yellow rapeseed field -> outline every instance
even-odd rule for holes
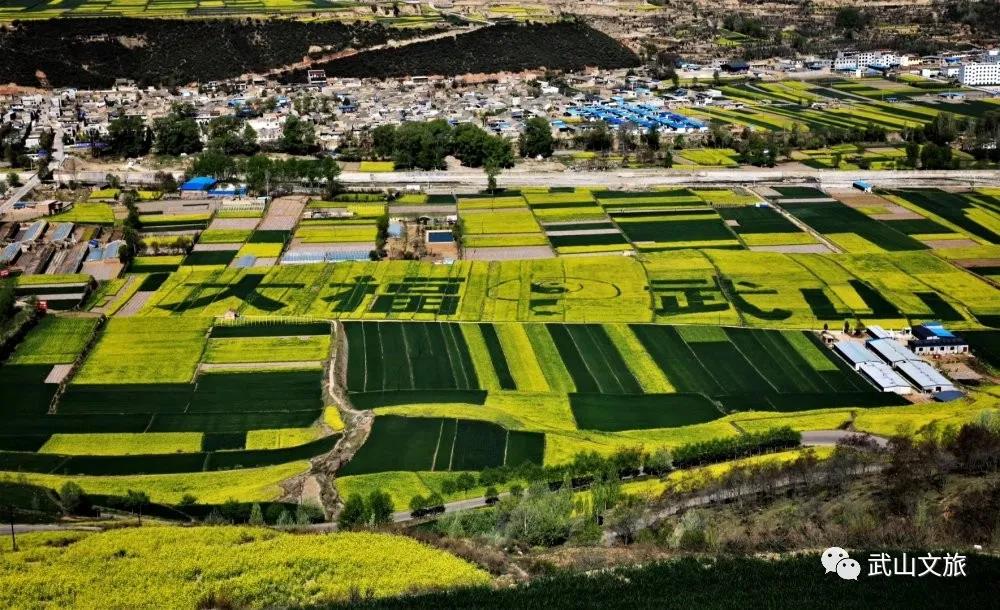
[[[406,537],[372,533],[294,534],[253,527],[143,527],[83,535],[54,536],[50,533],[21,535],[22,550],[11,554],[9,540],[4,539],[0,575],[0,608],[96,609],[101,608],[158,609],[191,609],[211,598],[227,600],[237,607],[258,608],[312,606],[348,598],[351,594],[391,596],[418,590],[489,583],[489,575],[467,562]]]

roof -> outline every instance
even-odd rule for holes
[[[61,241],[67,239],[73,231],[73,223],[66,222],[64,223],[59,223],[52,235],[52,241]]]
[[[48,225],[47,221],[39,220],[31,224],[26,231],[22,241],[34,241],[40,237]]]
[[[20,242],[15,242],[4,247],[0,253],[0,263],[9,263],[15,261],[21,252],[20,247],[21,246]]]
[[[885,361],[894,364],[900,362],[920,360],[918,356],[908,349],[892,339],[873,339],[866,343],[867,347],[875,352]]]
[[[878,339],[882,339],[889,338],[891,335],[880,326],[876,325],[873,325],[866,328],[867,333],[873,337]]]
[[[194,191],[207,190],[217,183],[216,179],[209,177],[202,176],[190,179],[181,185],[180,190],[187,191]]]
[[[833,347],[846,359],[853,364],[856,365],[866,362],[880,362],[879,358],[869,351],[865,349],[862,345],[856,342],[843,340],[834,343]]]
[[[947,390],[939,392],[933,394],[933,400],[940,402],[949,402],[955,400],[964,396],[963,392],[956,390]]]
[[[284,255],[281,260],[281,264],[301,264],[323,262],[360,261],[367,261],[370,257],[370,250],[349,250],[329,249],[331,250],[319,251],[289,252]]]
[[[245,255],[238,258],[233,265],[236,268],[246,268],[253,267],[256,260],[256,256],[252,255]]]
[[[940,322],[929,322],[919,325],[915,325],[912,329],[912,334],[920,339],[949,338],[956,338],[951,332],[944,328]]]
[[[888,365],[882,362],[866,362],[859,365],[858,370],[871,380],[878,387],[883,391],[901,388],[911,388],[910,384],[898,373]]]
[[[953,388],[953,383],[948,379],[927,363],[922,361],[907,361],[897,365],[898,371],[904,376],[909,379],[916,385],[921,388],[944,387]]]

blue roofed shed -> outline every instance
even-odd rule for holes
[[[211,177],[204,176],[200,176],[191,179],[182,184],[180,188],[181,191],[209,191],[217,182],[217,180]]]

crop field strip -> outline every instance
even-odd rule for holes
[[[98,318],[46,317],[15,351],[15,358],[34,364],[6,364],[0,367],[0,377],[21,385],[12,414],[0,435],[0,466],[1,470],[83,475],[127,475],[192,472],[268,466],[304,460],[331,449],[337,437],[298,436],[304,442],[264,448],[246,447],[249,430],[303,429],[310,426],[322,415],[321,370],[251,371],[200,374],[195,379],[177,378],[175,370],[156,361],[157,356],[168,360],[176,352],[162,347],[180,336],[200,351],[209,333],[210,319],[175,320],[176,324],[141,324],[141,319],[109,320],[79,372],[56,403],[54,415],[47,412],[57,385],[43,383],[53,365],[75,361],[97,326]],[[305,323],[235,324],[213,328],[210,341],[268,341],[292,331],[305,333],[295,337],[324,341],[323,358],[328,348],[330,323]],[[102,383],[89,382],[81,376],[94,361],[112,360],[119,352],[128,361],[128,354],[150,354],[140,375],[116,377],[101,376]]]
[[[519,465],[526,461],[541,464],[544,451],[544,435],[525,432],[509,432],[499,425],[481,421],[447,418],[416,418],[385,415],[376,418],[370,437],[351,461],[340,470],[341,475],[351,475],[393,471],[430,471],[475,470],[507,464]]]
[[[344,324],[348,342],[348,374],[347,387],[350,392],[391,392],[399,390],[461,390],[478,389],[479,382],[469,354],[469,348],[458,325],[438,323],[412,322],[408,323],[386,322],[348,322]]]

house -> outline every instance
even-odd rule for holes
[[[963,354],[969,353],[969,345],[967,341],[953,334],[942,326],[940,322],[928,322],[921,325],[916,325],[910,330],[914,338],[908,341],[908,346],[915,354],[922,355]]]

